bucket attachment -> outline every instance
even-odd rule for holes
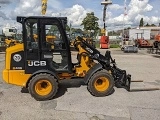
[[[118,88],[123,88],[127,90],[128,92],[132,92],[145,91],[149,91],[160,90],[160,88],[155,87],[143,88],[131,88],[131,84],[134,82],[143,82],[143,80],[137,80],[131,81],[131,75],[126,73],[126,70],[122,70],[117,67],[116,64],[115,60],[113,60],[111,56],[109,51],[106,51],[105,58],[106,56],[107,61],[111,61],[110,64],[109,70],[110,69],[115,82],[115,86]],[[108,69],[107,67],[106,69]]]
[[[130,74],[126,74],[126,71],[124,70],[122,70],[118,68],[114,69],[114,74],[115,72],[114,76],[115,82],[115,86],[118,88],[123,88],[127,90],[128,91],[130,91],[131,79],[131,75]]]
[[[116,63],[114,59],[112,59],[110,52],[111,51],[106,51],[105,56],[107,61],[110,61],[110,63],[107,67],[107,63],[105,66],[107,70],[111,70],[111,73],[113,77],[115,82],[115,86],[118,88],[124,88],[128,91],[130,91],[131,77],[131,75],[126,73],[126,70],[122,70],[116,66]]]

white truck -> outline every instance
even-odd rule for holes
[[[3,28],[2,29],[2,34],[6,37],[10,37],[14,36],[17,32],[17,29],[14,27],[5,27]]]

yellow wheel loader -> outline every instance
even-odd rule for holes
[[[16,45],[16,44],[20,44],[20,41],[17,40],[13,38],[5,38],[6,47],[10,47]]]
[[[26,17],[18,16],[16,21],[22,24],[23,32],[23,43],[15,45],[6,49],[6,53],[5,68],[3,71],[3,80],[10,84],[21,86],[27,88],[32,97],[39,101],[52,99],[56,94],[58,90],[58,85],[59,81],[66,79],[78,78],[83,78],[84,82],[87,86],[88,91],[94,96],[100,97],[109,95],[112,91],[114,86],[119,87],[123,87],[129,91],[130,87],[131,75],[127,74],[125,70],[122,70],[117,67],[115,62],[110,55],[110,51],[106,51],[106,55],[102,55],[99,51],[89,44],[82,38],[78,36],[74,43],[74,47],[78,50],[77,59],[78,63],[73,63],[71,57],[70,45],[65,30],[65,26],[67,22],[67,17],[54,17],[34,16]],[[47,28],[52,27],[50,26],[55,26],[57,35],[55,40],[51,43],[46,41],[46,38],[48,34]],[[37,30],[37,41],[34,40],[33,28]]]
[[[13,46],[17,44],[20,44],[21,40],[21,34],[17,34],[17,29],[14,27],[4,27],[2,30],[2,34],[4,35],[4,39],[5,45],[4,47],[9,47]]]
[[[76,37],[80,36],[80,37],[84,38],[82,39],[84,40],[89,44],[95,48],[96,48],[96,44],[94,40],[93,41],[93,36],[86,34],[78,33],[74,32],[76,33],[72,33],[72,34],[68,36],[68,38],[70,42],[70,46],[71,50],[74,50],[72,51],[76,50],[74,46],[74,44]]]

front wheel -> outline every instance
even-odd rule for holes
[[[114,85],[114,81],[112,76],[107,72],[109,71],[104,70],[100,70],[102,71],[99,71],[94,74],[93,75],[89,80],[87,88],[88,88],[88,90],[93,96],[100,97],[106,96],[110,94],[113,89]]]
[[[53,76],[49,74],[39,74],[35,76],[30,80],[30,82],[28,88],[29,92],[33,98],[34,98],[39,101],[49,100],[53,98],[56,94],[58,89],[58,86],[57,79]]]

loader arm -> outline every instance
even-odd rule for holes
[[[90,59],[94,60],[101,64],[103,68],[104,69],[105,69],[110,72],[113,78],[114,78],[115,84],[116,87],[120,87],[124,88],[129,91],[130,90],[131,76],[130,74],[127,74],[125,70],[122,70],[116,66],[116,62],[115,61],[111,56],[110,51],[106,51],[105,55],[102,55],[97,49],[93,47],[80,37],[78,36],[76,41],[75,42],[75,46],[77,50],[77,47],[80,43],[81,48],[78,49],[84,49],[88,55]]]

